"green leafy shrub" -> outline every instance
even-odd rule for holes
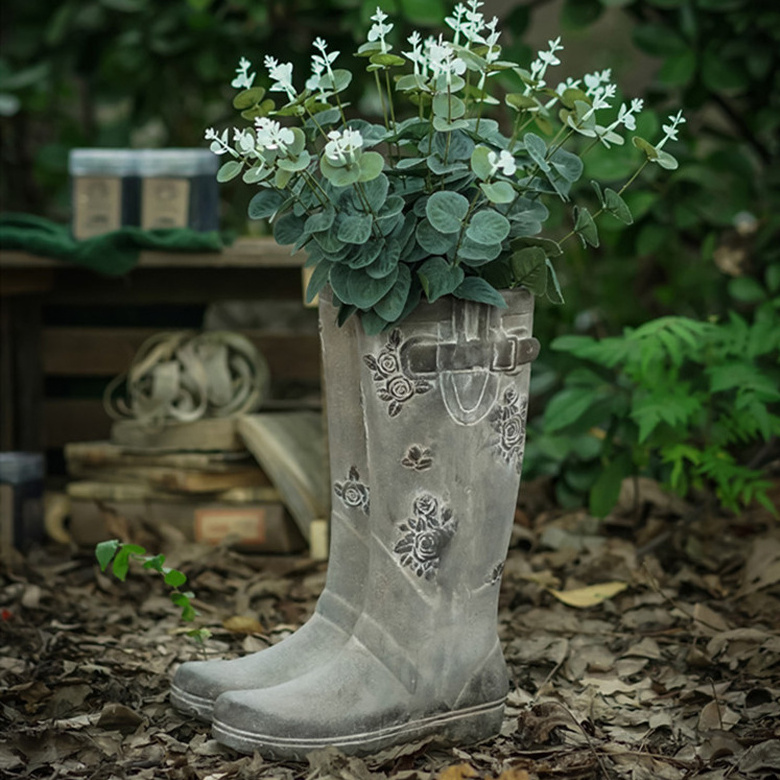
[[[599,340],[584,336],[564,336],[553,342],[552,349],[567,355],[570,366],[562,388],[547,402],[541,429],[529,436],[529,457],[560,478],[559,495],[565,503],[587,494],[592,514],[604,517],[616,503],[622,478],[640,473],[659,478],[683,497],[693,491],[710,491],[721,505],[734,511],[756,500],[774,512],[766,491],[770,484],[762,475],[760,458],[745,460],[759,442],[768,443],[780,434],[780,275],[772,273],[767,280],[767,294],[752,323],[734,312],[721,322],[700,321],[684,317],[663,317],[624,331],[623,335]]]

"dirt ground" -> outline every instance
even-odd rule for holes
[[[125,584],[100,573],[90,552],[57,547],[34,550],[0,573],[0,778],[227,780],[315,778],[421,780],[470,778],[512,780],[627,778],[634,780],[777,780],[780,776],[780,524],[763,510],[724,518],[668,498],[649,482],[625,510],[600,523],[584,514],[551,508],[543,486],[525,490],[503,579],[499,629],[513,680],[503,730],[497,739],[472,747],[441,748],[430,742],[405,746],[364,759],[348,758],[332,749],[311,753],[307,764],[281,763],[238,754],[212,741],[208,726],[177,714],[168,703],[169,680],[179,663],[202,656],[233,656],[258,650],[280,640],[308,618],[325,578],[325,565],[296,557],[259,557],[185,543],[168,528],[139,540],[151,551],[168,553],[168,563],[188,574],[203,624],[214,632],[203,651],[190,640],[159,576],[134,567]]]

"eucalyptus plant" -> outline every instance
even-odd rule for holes
[[[486,21],[479,0],[470,0],[445,19],[452,37],[410,35],[409,50],[395,55],[389,39],[393,26],[378,7],[365,43],[355,52],[373,75],[385,121],[379,124],[348,117],[345,96],[353,73],[335,65],[341,53],[329,51],[325,40],[315,39],[310,75],[301,91],[293,84],[293,65],[265,56],[264,63],[271,80],[270,91],[256,85],[250,62],[242,57],[232,85],[239,90],[233,105],[253,127],[205,131],[213,152],[230,157],[219,170],[220,182],[241,176],[246,183],[260,188],[249,205],[250,218],[271,220],[276,242],[308,251],[307,266],[314,267],[306,295],[310,300],[329,283],[342,321],[359,311],[366,332],[376,333],[403,319],[424,297],[431,303],[445,294],[504,307],[499,290],[523,285],[536,294],[563,301],[552,260],[562,253],[561,243],[576,234],[584,244],[599,245],[594,218],[606,211],[627,224],[633,217],[621,195],[648,163],[674,170],[677,161],[663,148],[684,121],[681,112],[669,117],[662,139],[655,145],[637,135],[631,140],[646,155],[643,164],[619,191],[593,183],[601,206],[593,215],[582,205],[572,204],[572,230],[559,241],[543,235],[549,197],[569,202],[571,190],[583,173],[582,153],[599,142],[608,148],[625,143],[621,130],[634,130],[643,102],[638,99],[613,107],[617,90],[608,69],[548,86],[548,69],[560,64],[561,39],[552,40],[527,68],[502,59],[497,17]],[[513,73],[521,89],[496,98],[490,90],[501,72]],[[507,131],[488,113],[498,108],[512,113]],[[279,108],[268,93],[281,92],[283,103]]]

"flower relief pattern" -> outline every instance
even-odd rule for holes
[[[521,471],[524,451],[527,407],[527,398],[520,399],[519,395],[514,387],[509,387],[504,394],[503,404],[499,404],[490,414],[489,421],[495,434],[492,444],[494,452],[500,456],[505,463],[513,465],[518,473]]]
[[[405,468],[412,469],[416,471],[425,471],[431,468],[433,464],[432,449],[417,444],[410,446],[401,461],[401,463]]]
[[[369,488],[360,481],[359,473],[356,467],[351,466],[347,480],[334,483],[334,491],[337,497],[342,501],[345,506],[362,510],[365,514],[369,514],[370,504]]]
[[[401,342],[401,333],[397,328],[390,335],[387,343],[381,350],[377,356],[369,355],[364,355],[364,361],[373,374],[373,378],[377,388],[377,395],[382,400],[388,402],[388,412],[390,417],[395,417],[400,413],[404,404],[416,395],[428,392],[431,388],[431,384],[424,380],[410,380],[402,371],[399,353]]]
[[[441,506],[437,498],[429,494],[423,494],[414,501],[412,509],[412,517],[399,527],[405,535],[395,545],[394,552],[399,555],[401,565],[409,567],[419,577],[424,577],[429,580],[433,580],[439,567],[442,555],[456,531],[457,523],[452,517],[452,512],[447,506]]]

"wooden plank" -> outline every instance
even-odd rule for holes
[[[112,419],[106,414],[101,399],[69,399],[45,399],[43,406],[43,440],[45,448],[55,448],[64,446],[67,442],[84,441],[91,441],[110,438]]]
[[[2,304],[10,310],[10,327],[11,337],[15,427],[14,449],[35,452],[41,450],[43,438],[41,421],[43,401],[43,377],[39,357],[41,346],[42,318],[41,313],[41,296],[37,295],[13,296]]]
[[[326,443],[323,431],[322,416],[317,413],[304,411],[287,413],[269,413],[246,415],[239,418],[238,429],[247,446],[278,490],[304,537],[309,541],[311,523],[327,515]]]
[[[132,539],[142,540],[148,529],[167,525],[176,529],[188,539],[209,544],[217,544],[232,541],[231,545],[251,552],[286,553],[300,551],[306,545],[298,530],[278,500],[253,499],[245,503],[226,501],[218,497],[173,500],[142,495],[123,497],[120,490],[114,496],[102,492],[99,498],[90,496],[90,490],[70,489],[89,486],[85,483],[73,483],[67,487],[70,499],[70,521],[68,532],[73,542],[82,547],[92,548],[98,542],[121,533]],[[106,483],[105,487],[120,487]]]
[[[115,376],[126,371],[143,342],[152,335],[167,332],[163,329],[146,328],[62,327],[50,327],[43,330],[42,361],[44,374],[66,376]],[[245,330],[240,332],[250,340],[267,360],[272,380],[294,380],[318,383],[320,378],[319,357],[319,338],[317,334],[270,333],[265,331]]]
[[[138,268],[121,277],[109,277],[81,268],[57,269],[54,288],[47,297],[47,304],[62,305],[78,304],[131,305],[200,303],[222,300],[301,299],[301,273],[298,267],[264,269],[241,267],[227,269],[210,267],[189,268],[187,267]]]
[[[301,267],[305,261],[305,252],[298,252],[292,255],[290,246],[280,246],[270,237],[247,237],[238,239],[220,252],[172,252],[145,250],[140,252],[138,267],[175,267],[179,268],[212,267],[224,268],[231,267],[266,268]],[[16,250],[0,251],[0,268],[60,268],[64,266],[71,268],[79,268],[79,266],[54,258],[40,256]]]
[[[54,271],[50,268],[34,268],[3,268],[0,274],[0,298],[23,294],[48,292],[52,288],[54,280]]]

